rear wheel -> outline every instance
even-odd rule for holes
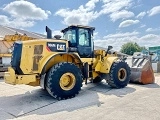
[[[129,84],[130,76],[130,69],[127,63],[123,61],[117,61],[113,63],[111,69],[110,68],[109,78],[111,78],[107,81],[110,86],[114,88],[122,88],[126,86],[127,86],[128,82]]]
[[[53,66],[48,72],[48,74],[46,80],[46,88],[49,94],[55,98],[59,100],[64,99],[75,97],[76,93],[77,95],[81,89],[82,85],[82,78],[80,69],[75,65],[71,63],[63,62],[65,63],[59,63]]]

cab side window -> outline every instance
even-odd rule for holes
[[[79,45],[82,46],[89,46],[89,35],[88,30],[84,29],[79,29]]]

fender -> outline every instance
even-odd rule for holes
[[[46,62],[41,63],[43,64],[39,66],[42,66],[39,72],[40,74],[44,74],[46,71],[46,66],[50,61],[51,60],[55,57],[59,55],[65,55],[65,54],[69,55],[73,58],[78,60],[81,65],[82,65],[82,62],[80,58],[77,54],[71,53],[72,54],[68,53],[59,53],[52,55],[48,57],[45,61]],[[53,64],[54,66],[54,63]]]
[[[95,67],[95,71],[98,72],[105,73],[109,73],[110,71],[110,69],[114,61],[118,60],[118,57],[110,56],[108,57],[104,57],[104,60],[102,61],[98,61],[97,65]]]

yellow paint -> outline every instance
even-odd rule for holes
[[[14,70],[11,66],[10,68],[9,66],[8,71],[9,72],[5,72],[5,77],[4,75],[5,79],[5,83],[12,84],[12,85],[21,84],[29,84],[27,85],[31,84],[33,86],[39,86],[40,82],[39,84],[39,80],[40,79],[36,78],[37,74],[23,75],[16,75]]]
[[[99,72],[101,68],[102,64],[102,61],[99,60],[95,67],[95,72]]]
[[[126,69],[122,68],[120,70],[119,68],[118,74],[118,78],[120,81],[124,81],[125,80],[127,76],[127,72]]]
[[[75,76],[71,73],[67,72],[68,73],[63,74],[60,79],[60,83],[59,81],[60,87],[64,90],[70,90],[75,86],[76,80]]]
[[[41,73],[41,72],[43,68],[50,58],[58,53],[58,54],[62,54],[60,52],[56,52],[48,51],[46,47],[47,47],[47,42],[53,42],[66,43],[66,46],[68,46],[68,42],[63,40],[59,40],[43,39],[39,39],[41,40],[37,40],[27,41],[23,42],[23,46],[24,46],[22,50],[21,58],[21,62],[20,67],[25,74]],[[34,71],[33,70],[33,56],[37,56],[34,53],[34,46],[37,45],[43,45],[43,51],[41,55],[42,56],[40,60],[37,62],[38,66],[38,70]],[[50,60],[47,66],[50,67],[55,64],[59,62],[57,61],[61,62],[68,61],[72,61],[71,58],[72,57],[64,56],[66,57],[62,56],[58,55],[60,56],[55,56],[58,58],[51,59],[51,62]]]
[[[78,66],[79,66],[80,60],[79,62],[78,58],[76,58],[72,55],[65,53],[67,54],[59,53],[54,53],[56,54],[52,54],[45,59],[42,59],[40,63],[39,64],[39,71],[37,72],[41,73],[43,69],[44,68],[45,68],[45,72],[46,71],[53,66],[58,63],[63,62],[69,62],[73,63]]]
[[[13,68],[9,67],[8,70],[8,72],[5,72],[4,78],[6,83],[12,84],[15,85],[16,83],[16,77],[15,72]]]
[[[93,79],[97,77],[99,74],[97,72],[93,71],[92,74]]]
[[[101,65],[100,70],[101,73],[109,73],[110,71],[110,69],[114,61],[115,61],[119,58],[112,56],[114,57],[105,57],[104,60]]]
[[[17,35],[5,35],[4,40],[7,41],[14,41],[21,40],[19,41],[31,40],[36,39],[25,35],[21,35],[19,34]]]
[[[11,57],[13,55],[9,54],[0,54],[0,57]]]
[[[92,58],[81,58],[81,60],[83,63],[88,62],[88,64],[90,64],[95,60]]]
[[[96,57],[96,59],[95,59],[93,64],[93,68],[97,74],[96,75],[93,70],[93,74],[95,74],[92,76],[97,76],[98,73],[109,73],[110,71],[110,69],[114,61],[115,61],[119,58],[117,56],[113,54],[109,55],[109,53],[106,57],[106,53],[105,50],[95,50],[94,53]]]

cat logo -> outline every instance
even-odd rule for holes
[[[47,46],[46,47],[48,51],[52,51],[57,52],[55,51],[59,52],[57,51],[64,52],[66,51],[66,43],[54,42],[47,42]]]
[[[57,50],[65,50],[65,45],[63,44],[57,44]]]

